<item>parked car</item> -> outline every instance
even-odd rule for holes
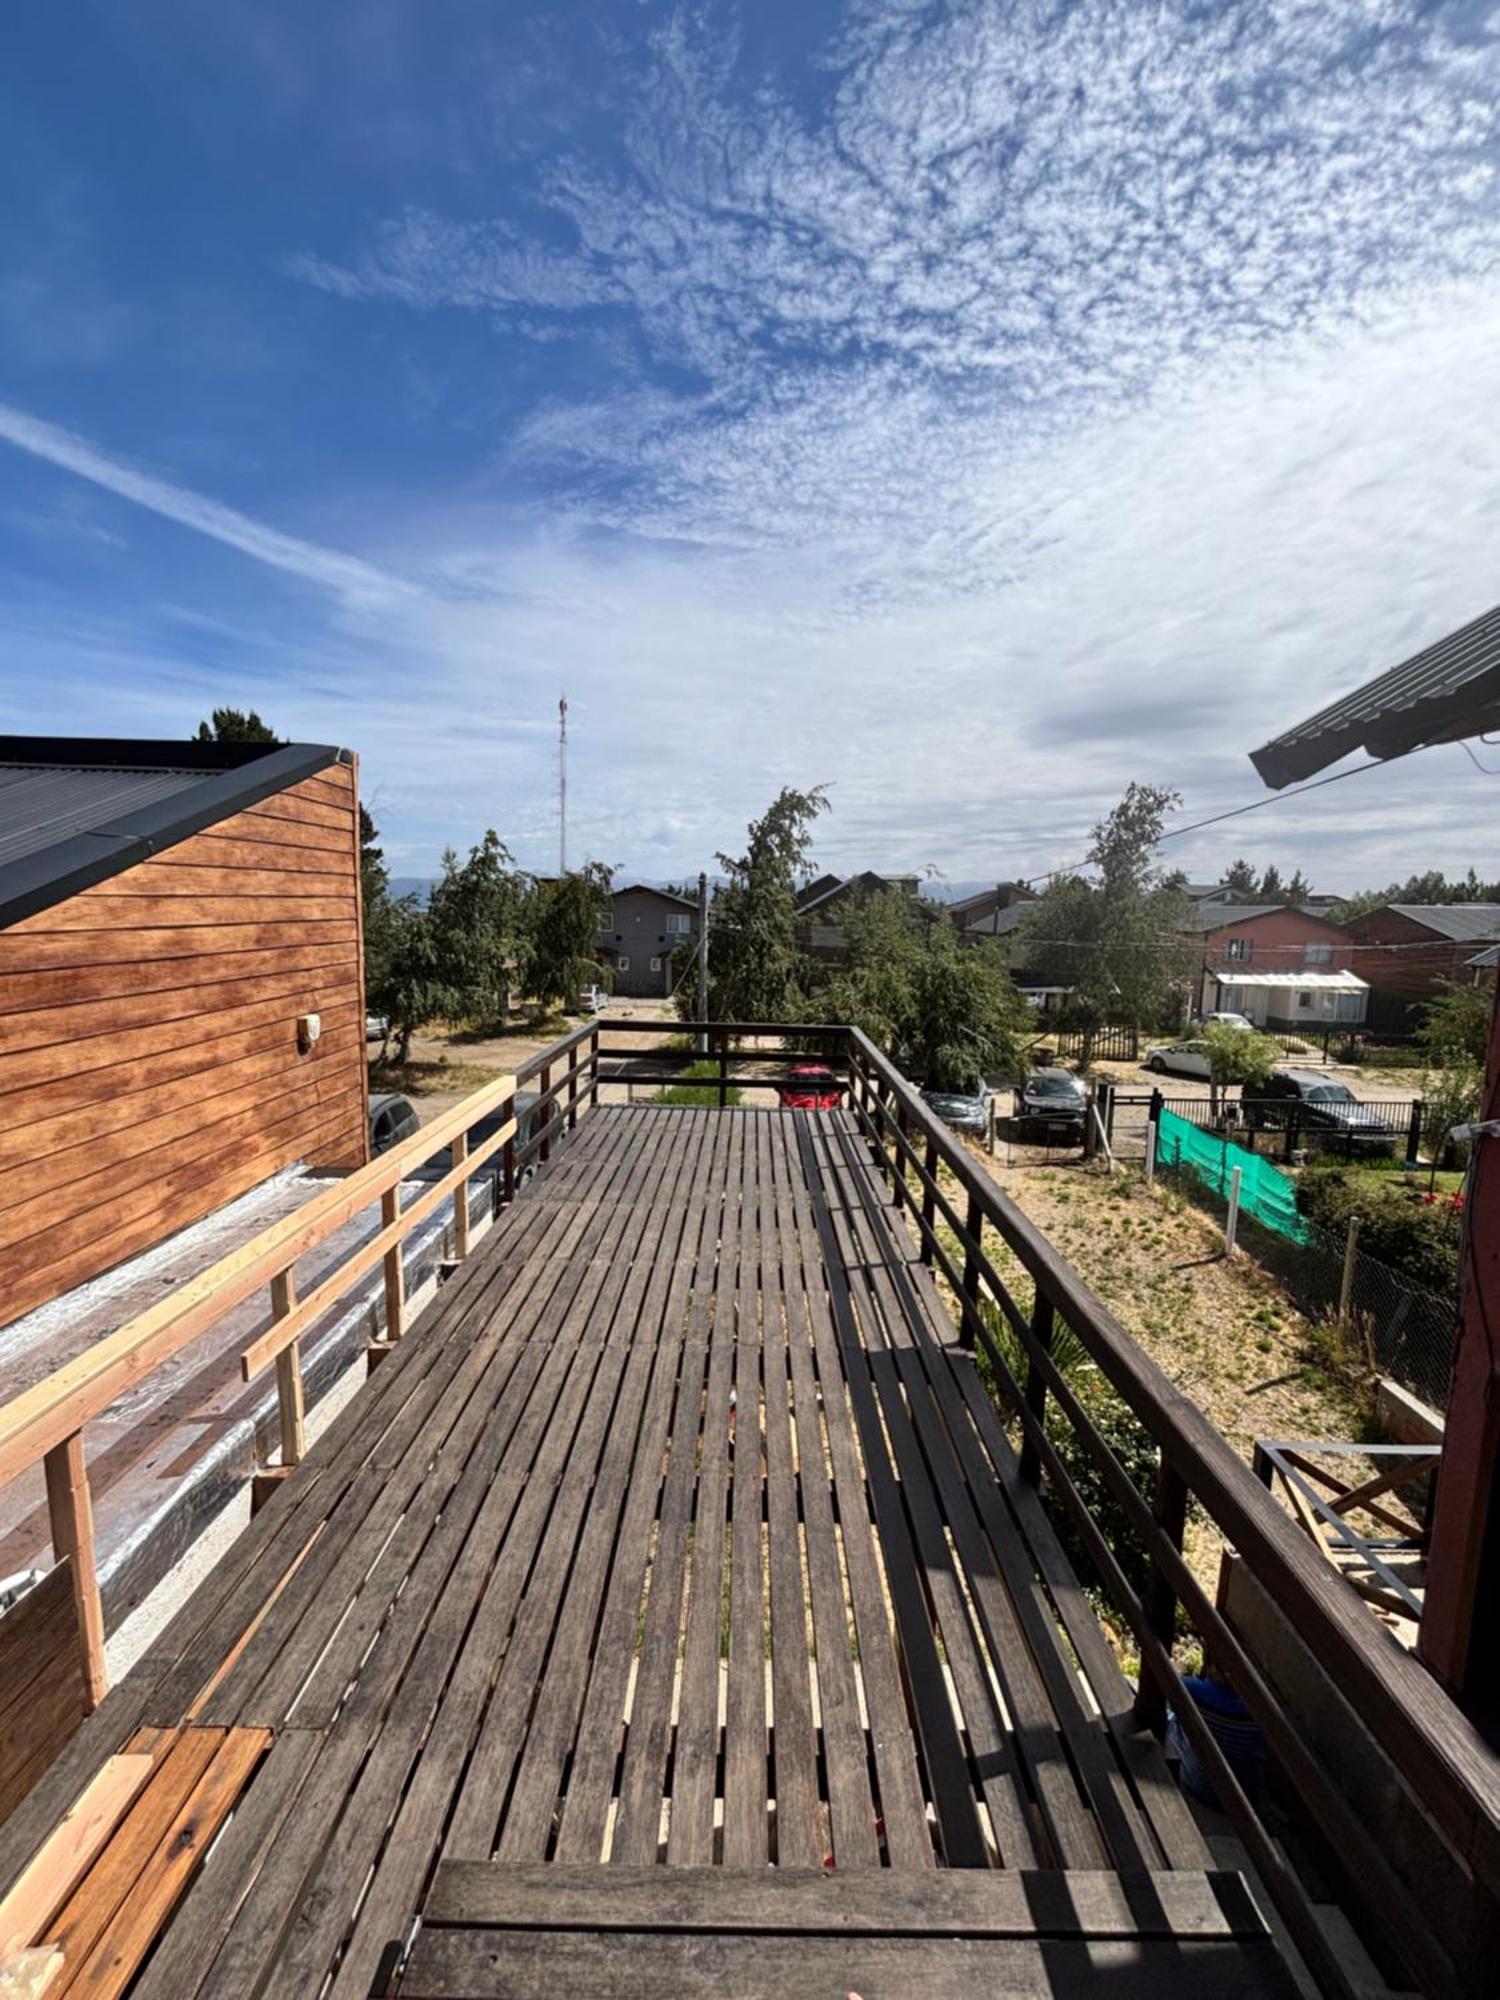
[[[1273,1072],[1243,1104],[1245,1119],[1251,1127],[1287,1126],[1296,1118],[1303,1130],[1336,1134],[1353,1144],[1381,1150],[1390,1149],[1401,1135],[1400,1129],[1378,1110],[1359,1101],[1346,1085],[1315,1072],[1286,1069]]]
[[[1232,1011],[1219,1010],[1208,1013],[1204,1016],[1200,1025],[1205,1029],[1217,1025],[1222,1025],[1253,1032],[1254,1024],[1244,1014]]]
[[[1085,1089],[1080,1080],[1069,1071],[1055,1067],[1043,1067],[1032,1070],[1018,1090],[1016,1119],[1022,1125],[1068,1125],[1081,1129],[1085,1120],[1087,1100]]]
[[[782,1108],[821,1110],[838,1108],[846,1087],[825,1064],[810,1062],[792,1065],[788,1073],[791,1082],[778,1086],[778,1099]]]
[[[374,1013],[367,1013],[365,1019],[365,1033],[367,1042],[377,1041],[384,1042],[390,1034],[390,1022],[386,1016]]]
[[[398,1093],[376,1093],[369,1098],[369,1137],[371,1157],[379,1156],[419,1130],[420,1121],[417,1112],[406,1097]]]
[[[1206,1042],[1200,1038],[1149,1047],[1144,1058],[1144,1068],[1158,1074],[1167,1073],[1209,1079],[1211,1075]]]
[[[981,1134],[988,1133],[991,1093],[987,1086],[981,1085],[974,1091],[923,1090],[921,1094],[924,1103],[945,1123],[957,1130]]]
[[[601,985],[594,984],[583,987],[580,991],[578,1001],[578,1011],[587,1014],[597,1014],[603,1011],[607,1004],[607,994]]]
[[[524,1148],[538,1129],[536,1111],[539,1093],[518,1089],[515,1100],[516,1131],[515,1144],[518,1151]],[[488,1138],[494,1135],[505,1121],[503,1111],[498,1109],[483,1117],[469,1130],[468,1139],[471,1154]],[[437,1152],[422,1171],[438,1179],[453,1166],[452,1147]],[[499,1174],[502,1168],[501,1148],[474,1169],[473,1179],[487,1179]],[[517,1166],[516,1185],[525,1185],[533,1176],[538,1161],[534,1155]],[[560,1115],[559,1106],[553,1104],[554,1119]]]

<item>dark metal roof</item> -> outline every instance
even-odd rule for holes
[[[1480,903],[1433,905],[1393,904],[1385,907],[1455,942],[1478,942],[1500,939],[1500,904]]]
[[[1360,747],[1374,758],[1389,759],[1430,743],[1452,741],[1500,727],[1500,611],[1500,606],[1341,698],[1250,754],[1251,760],[1267,785],[1277,789],[1312,776]]]
[[[1288,911],[1329,924],[1330,920],[1326,909],[1308,905],[1270,904],[1241,905],[1205,903],[1198,906],[1194,914],[1184,925],[1184,929],[1206,933],[1256,920],[1271,915]]]
[[[177,742],[0,736],[0,928],[36,914],[334,763],[351,760],[348,752],[330,746]]]

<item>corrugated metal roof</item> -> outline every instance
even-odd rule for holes
[[[1477,942],[1500,938],[1500,904],[1472,903],[1466,904],[1430,905],[1391,904],[1387,907],[1410,920],[1423,925],[1456,942]]]
[[[1283,914],[1288,911],[1328,923],[1326,910],[1307,905],[1269,904],[1243,905],[1218,905],[1204,903],[1184,925],[1186,930],[1208,932],[1252,921],[1273,914]]]
[[[73,835],[91,832],[140,806],[155,803],[203,781],[202,770],[101,769],[78,766],[32,766],[0,763],[0,864],[35,854]]]
[[[1454,740],[1500,727],[1500,611],[1498,607],[1337,700],[1252,753],[1251,760],[1268,786],[1278,789],[1318,773],[1360,747],[1376,758],[1392,758],[1428,743]]]
[[[1226,969],[1208,974],[1222,987],[1254,987],[1351,992],[1368,990],[1368,982],[1349,971],[1323,972],[1247,972],[1235,969]]]
[[[348,760],[348,753],[325,745],[174,742],[0,735],[0,928],[47,909],[332,764]]]
[[[1476,970],[1492,968],[1500,966],[1500,942],[1480,952],[1465,962],[1468,967]]]

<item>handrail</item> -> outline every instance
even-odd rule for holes
[[[282,1464],[265,1478],[278,1476],[298,1463],[306,1447],[299,1338],[368,1271],[385,1264],[386,1346],[402,1338],[405,1314],[404,1240],[450,1197],[453,1205],[453,1258],[461,1261],[469,1248],[469,1181],[478,1167],[503,1149],[505,1199],[513,1196],[517,1155],[515,1101],[520,1080],[540,1073],[543,1089],[534,1110],[543,1159],[548,1155],[554,1123],[576,1124],[580,1103],[597,1103],[599,1035],[591,1021],[438,1115],[418,1132],[273,1223],[43,1380],[0,1406],[0,1487],[41,1461],[45,1464],[53,1549],[70,1557],[83,1672],[93,1706],[106,1692],[103,1619],[93,1547],[92,1505],[82,1444],[82,1429],[127,1390],[258,1291],[269,1286],[273,1323],[239,1357],[245,1380],[275,1360]],[[378,1201],[382,1225],[299,1302],[294,1276],[297,1260]],[[411,1173],[451,1146],[453,1160],[440,1179],[404,1204],[401,1185]],[[497,1128],[471,1150],[468,1133],[498,1108],[504,1114]],[[555,1086],[550,1070],[565,1063]]]
[[[1176,1602],[1182,1601],[1245,1683],[1238,1689],[1306,1785],[1337,1816],[1340,1802],[1242,1647],[1181,1558],[1181,1530],[1165,1532],[1174,1493],[1158,1494],[1155,1506],[1136,1490],[1051,1360],[1050,1324],[1059,1319],[1078,1337],[1101,1372],[1157,1444],[1168,1487],[1197,1498],[1304,1639],[1477,1877],[1492,1894],[1500,1892],[1500,1765],[1482,1737],[1422,1667],[1367,1612],[1201,1412],[1138,1345],[1107,1307],[932,1112],[888,1058],[856,1027],[850,1037],[856,1115],[888,1164],[894,1193],[912,1171],[925,1198],[919,1205],[897,1192],[916,1222],[925,1262],[936,1256],[957,1295],[966,1345],[979,1338],[1004,1383],[1024,1435],[1023,1465],[1046,1463],[1050,1481],[1093,1550],[1140,1642],[1143,1666],[1191,1730],[1194,1706],[1178,1693],[1169,1642]],[[1151,1563],[1150,1607],[1135,1600],[1048,1440],[1042,1414],[1050,1391],[1139,1533]],[[1025,1387],[1014,1380],[986,1327],[977,1301],[980,1277],[1017,1335],[1032,1370]],[[1034,1281],[1038,1312],[1029,1322],[982,1246],[985,1227],[992,1227]],[[934,1210],[940,1205],[965,1258],[962,1278],[937,1238]],[[968,1202],[963,1224],[938,1179],[941,1164]],[[1160,1703],[1153,1698],[1138,1703],[1138,1713],[1160,1722]],[[1341,1825],[1339,1833],[1365,1841],[1364,1829]]]

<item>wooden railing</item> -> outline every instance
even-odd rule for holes
[[[300,1338],[378,1265],[384,1268],[385,1340],[372,1346],[376,1356],[402,1337],[407,1320],[403,1246],[412,1232],[451,1199],[454,1261],[465,1258],[470,1246],[470,1181],[477,1169],[498,1154],[502,1173],[501,1200],[512,1198],[519,1170],[532,1158],[547,1160],[558,1128],[572,1129],[584,1105],[597,1099],[598,1030],[591,1022],[452,1107],[409,1138],[275,1222],[0,1409],[0,1488],[39,1462],[43,1463],[54,1554],[70,1559],[81,1655],[91,1706],[106,1692],[105,1627],[95,1559],[92,1503],[84,1451],[83,1430],[145,1376],[205,1334],[231,1309],[263,1290],[269,1293],[272,1323],[239,1357],[246,1381],[274,1362],[276,1379],[281,1475],[299,1462],[306,1448]],[[294,1276],[297,1262],[378,1201],[382,1224],[301,1297]],[[402,1183],[449,1147],[453,1158],[448,1170],[408,1200]],[[520,1139],[514,1108],[518,1088],[535,1076],[541,1087],[527,1111],[532,1130]],[[476,1145],[468,1143],[472,1128],[499,1111],[502,1121]]]
[[[1137,1721],[1160,1734],[1169,1705],[1185,1731],[1322,1991],[1348,1995],[1350,1981],[1302,1887],[1201,1717],[1172,1658],[1179,1611],[1249,1708],[1283,1774],[1325,1838],[1348,1891],[1384,1947],[1431,1993],[1466,1991],[1445,1946],[1425,1924],[1411,1888],[1393,1869],[1377,1824],[1355,1808],[1323,1754],[1185,1561],[1182,1543],[1190,1504],[1206,1513],[1297,1634],[1474,1882],[1477,1937],[1500,1895],[1500,1758],[1413,1656],[1386,1631],[1187,1396],[1183,1395],[866,1035],[851,1029],[846,1048],[853,1111],[917,1236],[920,1256],[948,1281],[964,1344],[982,1351],[1006,1410],[1020,1428],[1022,1473],[1069,1521],[1113,1606],[1140,1649]],[[1052,1355],[1066,1327],[1156,1447],[1157,1483],[1149,1495],[1135,1485]],[[1057,1448],[1059,1420],[1071,1430],[1128,1522],[1148,1565],[1145,1589],[1134,1589]],[[1025,1310],[989,1249],[1002,1244],[1031,1279],[1032,1299]],[[1019,1376],[994,1333],[998,1315],[1026,1359]]]

